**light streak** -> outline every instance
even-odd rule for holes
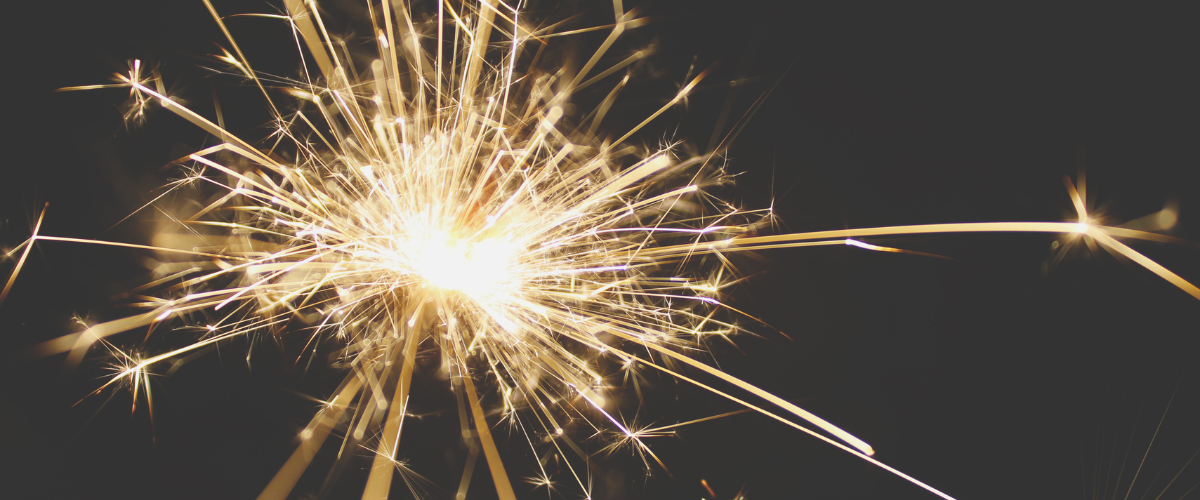
[[[438,3],[436,35],[420,32],[409,9],[386,0],[371,6],[376,54],[365,69],[340,52],[311,2],[285,0],[289,25],[318,68],[284,84],[283,94],[297,98],[284,107],[247,59],[214,6],[204,1],[233,51],[217,56],[261,90],[281,141],[265,151],[169,97],[159,77],[145,78],[140,60],[115,84],[66,89],[128,88],[134,103],[129,118],[140,120],[154,102],[222,141],[179,161],[196,172],[171,190],[196,190],[202,209],[172,215],[176,226],[148,245],[40,235],[42,213],[30,239],[9,254],[22,253],[0,296],[6,297],[36,242],[85,243],[159,252],[183,263],[183,270],[150,287],[159,291],[142,312],[34,346],[41,357],[68,352],[67,365],[77,365],[93,344],[117,334],[212,313],[201,340],[157,355],[124,358],[120,369],[100,389],[127,382],[149,394],[148,369],[222,341],[295,325],[309,326],[310,342],[337,342],[350,372],[335,395],[300,434],[301,443],[258,498],[286,498],[333,429],[355,429],[343,438],[359,446],[369,427],[379,435],[363,499],[386,498],[397,463],[418,347],[435,343],[465,392],[464,428],[475,428],[472,457],[481,449],[500,498],[516,498],[475,383],[488,380],[500,396],[503,419],[525,412],[550,436],[564,435],[554,414],[577,413],[620,428],[623,440],[660,462],[640,439],[675,426],[630,431],[608,408],[602,385],[608,364],[633,360],[801,430],[947,499],[952,497],[874,459],[869,443],[763,389],[693,358],[703,336],[736,334],[741,328],[714,315],[727,308],[717,294],[735,275],[728,264],[706,269],[693,265],[697,255],[843,244],[869,250],[921,254],[855,239],[880,236],[977,232],[1035,232],[1082,235],[1136,262],[1199,299],[1198,288],[1115,238],[1164,240],[1152,232],[1095,225],[1085,212],[1081,191],[1067,185],[1079,214],[1078,222],[999,222],[916,225],[757,236],[753,230],[771,211],[739,210],[713,199],[705,189],[728,179],[713,160],[721,151],[685,158],[675,144],[648,151],[623,144],[670,108],[686,100],[709,70],[691,79],[661,108],[649,110],[636,126],[604,141],[594,135],[626,78],[615,85],[595,114],[579,117],[563,111],[575,94],[646,56],[639,52],[601,70],[605,55],[624,31],[646,24],[616,0],[610,34],[577,73],[516,67],[529,46],[564,34],[522,25],[517,7],[494,0],[462,5]],[[684,364],[710,378],[696,379],[669,367]],[[738,388],[737,396],[715,386],[722,383]],[[458,491],[465,496],[471,464]],[[591,488],[573,472],[580,492]]]

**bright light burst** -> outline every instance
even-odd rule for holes
[[[99,341],[119,359],[106,387],[123,384],[146,394],[154,366],[232,338],[284,332],[306,336],[309,357],[318,346],[336,342],[346,378],[302,433],[300,445],[259,498],[286,498],[331,432],[344,432],[346,443],[375,453],[363,499],[385,498],[396,471],[415,492],[421,479],[397,458],[418,347],[436,345],[482,454],[501,498],[515,498],[476,384],[497,392],[502,416],[525,433],[542,435],[568,462],[569,475],[554,479],[543,470],[528,481],[557,490],[573,488],[589,496],[588,457],[564,437],[563,422],[581,418],[619,434],[604,451],[629,449],[649,465],[664,466],[643,439],[670,434],[679,425],[630,427],[607,400],[606,382],[635,363],[691,383],[833,444],[948,499],[946,495],[873,459],[870,445],[785,400],[695,359],[707,338],[741,332],[719,292],[738,276],[724,254],[772,248],[845,245],[878,251],[903,251],[854,239],[881,235],[962,232],[1052,232],[1085,239],[1134,260],[1196,297],[1200,290],[1115,238],[1168,239],[1155,233],[1096,225],[1085,211],[1082,193],[1068,186],[1080,216],[1073,222],[940,224],[759,236],[772,220],[770,211],[741,210],[708,194],[708,188],[728,182],[719,153],[690,155],[675,142],[648,151],[625,141],[688,95],[707,72],[690,79],[663,108],[647,110],[640,125],[615,137],[599,134],[602,121],[629,77],[619,80],[596,109],[582,115],[570,112],[573,96],[645,56],[641,51],[607,67],[606,52],[623,32],[646,23],[615,0],[610,35],[579,69],[542,70],[543,51],[571,33],[525,21],[518,7],[494,0],[458,5],[443,2],[420,13],[387,1],[369,3],[375,54],[361,66],[342,42],[330,36],[313,2],[286,0],[286,15],[264,15],[288,24],[314,65],[295,81],[256,72],[215,9],[204,1],[227,37],[228,50],[218,58],[261,89],[276,130],[259,146],[235,136],[221,125],[170,99],[161,80],[136,61],[117,84],[73,88],[121,87],[132,93],[126,118],[139,121],[154,102],[215,136],[221,142],[178,161],[186,175],[167,190],[190,194],[193,208],[169,210],[172,221],[148,246],[38,235],[11,252],[20,268],[35,241],[83,242],[157,251],[163,260],[153,280],[132,292],[143,312],[38,345],[41,355],[65,353],[72,367]],[[200,326],[202,334],[190,345],[154,355],[122,352],[105,338],[166,323]],[[0,296],[7,296],[17,277],[15,270]]]

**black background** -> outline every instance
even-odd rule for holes
[[[660,118],[633,141],[652,145],[665,136],[704,150],[727,100],[733,113],[723,132],[773,85],[779,83],[729,151],[729,171],[743,173],[725,195],[747,209],[773,203],[786,231],[950,222],[1071,220],[1072,208],[1061,179],[1086,165],[1089,196],[1114,224],[1155,212],[1174,199],[1182,210],[1172,234],[1196,241],[1200,184],[1195,63],[1200,42],[1187,12],[1084,4],[967,6],[956,3],[796,5],[786,2],[661,1],[640,6],[655,22],[628,34],[613,54],[653,45],[656,54],[638,67],[609,124],[616,130],[635,123],[669,99],[695,63],[696,70],[718,65],[686,104]],[[730,292],[733,304],[792,336],[789,342],[762,326],[733,346],[712,346],[721,368],[809,409],[874,444],[879,459],[959,498],[1067,498],[1123,494],[1176,384],[1180,387],[1130,496],[1156,495],[1196,449],[1200,378],[1196,369],[1199,302],[1132,263],[1083,249],[1051,268],[1053,236],[1008,234],[886,238],[870,242],[950,256],[948,260],[838,248],[767,251],[742,263],[754,278]],[[43,242],[0,311],[4,348],[0,431],[7,498],[253,498],[284,460],[314,406],[288,389],[326,397],[338,377],[327,370],[290,371],[273,348],[258,349],[248,370],[244,344],[233,343],[155,381],[156,415],[152,426],[144,409],[130,415],[128,393],[78,401],[101,383],[98,361],[64,376],[57,359],[31,360],[20,352],[33,343],[74,331],[73,315],[95,321],[120,315],[109,297],[136,284],[142,273],[137,252]],[[135,223],[104,231],[139,206],[172,174],[157,167],[208,143],[203,133],[160,109],[141,127],[125,127],[120,118],[121,89],[57,94],[58,87],[102,83],[134,57],[158,63],[174,93],[206,113],[215,89],[233,129],[260,138],[267,116],[253,89],[197,69],[224,39],[200,2],[120,1],[28,4],[6,14],[5,155],[0,161],[0,246],[22,242],[43,203],[51,203],[43,234],[144,242],[147,233]],[[598,498],[708,498],[702,478],[725,500],[744,486],[750,498],[934,498],[915,486],[765,417],[747,414],[683,428],[678,437],[649,440],[675,477],[618,456],[597,472]],[[462,458],[454,413],[444,383],[429,375],[420,430],[404,437],[415,469],[453,490]],[[701,391],[658,378],[640,419],[663,424],[736,409]],[[289,33],[274,21],[240,18],[229,25],[259,69],[296,74],[295,54],[278,49]],[[1141,243],[1135,246],[1187,278],[1200,279],[1195,249]],[[508,441],[506,466],[514,479],[534,474],[533,460],[516,437]],[[1200,479],[1192,467],[1162,498],[1178,498]],[[223,2],[222,13],[273,11],[269,4]],[[580,23],[603,24],[609,5],[588,6]],[[471,490],[482,499],[492,494],[482,463]],[[355,495],[353,469],[329,495],[336,498]],[[316,495],[327,459],[297,490]],[[556,16],[582,7],[550,5],[533,12]],[[560,475],[560,495],[578,499],[577,490]],[[594,48],[601,34],[565,43]]]

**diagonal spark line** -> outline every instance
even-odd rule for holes
[[[777,396],[735,377],[708,365],[654,343],[646,342],[640,342],[636,337],[618,329],[610,329],[609,332],[628,341],[643,345],[647,348],[705,372],[762,398],[835,436],[866,455],[874,455],[874,450],[869,444],[813,414]]]
[[[780,416],[767,410],[683,375],[677,372],[642,358],[630,355],[634,359],[639,362],[714,393],[801,431],[896,475],[947,500],[955,500],[954,498],[926,484],[859,451]]]
[[[1087,234],[1105,246],[1114,250],[1144,267],[1160,277],[1196,298],[1200,300],[1200,288],[1185,280],[1156,262],[1106,234],[1101,228],[1091,227]]]
[[[362,382],[359,377],[351,375],[343,385],[331,403],[314,417],[302,433],[301,443],[260,494],[256,500],[286,500],[291,491],[318,452],[333,428],[333,422],[337,421],[348,406],[360,393]]]
[[[516,496],[507,475],[494,442],[473,383],[468,373],[462,379],[464,383],[474,422],[497,492],[498,497],[502,500],[516,500]]]
[[[644,430],[639,432],[659,432],[666,430],[703,422],[727,417],[754,411],[751,409],[747,408],[743,409],[693,420],[669,425]]]
[[[394,394],[389,405],[387,421],[384,427],[379,452],[374,459],[363,495],[363,499],[386,498],[392,477],[394,457],[399,444],[400,432],[404,416],[404,410],[409,394],[417,349],[422,340],[422,333],[414,327],[409,327],[405,333],[405,342],[400,374]],[[414,314],[418,318],[425,303],[422,301],[417,304],[418,309]],[[416,319],[416,325],[420,325],[422,319]]]
[[[24,244],[24,248],[20,257],[9,279],[0,293],[0,304],[2,304],[16,281],[17,276],[24,264],[32,248],[32,242],[38,238],[38,233],[49,205],[48,201],[44,206],[36,222],[30,239]]]
[[[1182,377],[1181,377],[1172,393],[1171,397],[1156,428],[1136,471],[1132,479],[1124,499],[1127,500],[1140,473],[1152,446],[1157,437],[1158,433],[1176,395],[1179,387],[1182,383]]]

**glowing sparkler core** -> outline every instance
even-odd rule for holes
[[[513,252],[513,245],[494,239],[487,239],[473,243],[469,241],[455,240],[444,234],[435,234],[421,242],[410,243],[409,246],[415,248],[416,258],[414,265],[415,271],[431,284],[442,289],[461,292],[472,297],[479,297],[501,293],[512,288],[512,276],[508,273]]]

